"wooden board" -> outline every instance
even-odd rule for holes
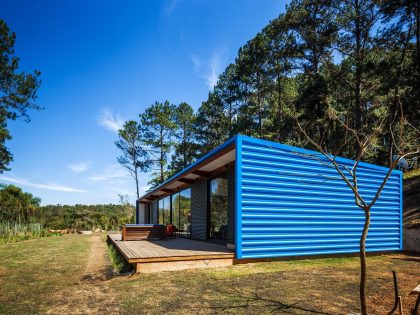
[[[171,239],[151,241],[150,240],[128,241],[121,241],[121,234],[113,234],[108,236],[127,261],[130,263],[174,261],[183,261],[213,259],[234,259],[234,253],[228,250],[226,246],[222,245],[187,239],[177,238],[179,239]]]

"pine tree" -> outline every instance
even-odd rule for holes
[[[196,116],[192,107],[188,103],[183,102],[176,107],[174,113],[174,123],[177,128],[174,133],[175,142],[174,145],[174,153],[172,156],[170,168],[172,173],[176,173],[186,167],[193,162],[197,155],[197,144],[195,138],[195,126]]]
[[[132,120],[126,122],[121,130],[119,130],[119,140],[114,143],[121,152],[123,154],[117,158],[118,162],[129,171],[135,182],[137,199],[139,198],[139,172],[147,172],[150,168],[151,163],[149,154],[147,149],[143,142],[143,132],[137,122]]]
[[[143,135],[143,142],[150,148],[150,152],[154,166],[156,167],[152,179],[149,183],[152,187],[152,188],[164,182],[168,175],[168,171],[167,167],[168,161],[168,155],[173,145],[173,141],[174,131],[176,126],[173,120],[174,112],[174,106],[167,101],[163,103],[157,102],[147,108],[144,113],[140,115],[140,127],[144,130]]]

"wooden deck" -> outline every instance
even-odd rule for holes
[[[149,240],[129,241],[121,241],[121,234],[112,234],[107,236],[128,262],[136,265],[137,272],[151,272],[167,270],[177,270],[195,268],[201,268],[230,265],[233,263],[234,253],[230,251],[223,245],[216,244],[182,238],[150,241]]]

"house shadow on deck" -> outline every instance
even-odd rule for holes
[[[230,251],[223,245],[181,238],[159,240],[121,241],[121,234],[112,234],[107,237],[126,260],[129,263],[134,265],[136,272],[143,273],[201,268],[229,266],[233,264],[234,253]]]

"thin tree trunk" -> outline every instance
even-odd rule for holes
[[[362,129],[363,113],[363,107],[361,98],[362,80],[362,64],[361,43],[361,39],[362,33],[361,35],[360,14],[361,14],[360,9],[359,0],[355,0],[355,5],[356,13],[357,15],[355,19],[355,32],[356,48],[355,55],[356,59],[355,80],[355,127],[356,131],[360,131]],[[361,147],[356,143],[355,148],[355,157],[359,156]]]
[[[282,114],[282,103],[281,105],[282,98],[282,94],[281,79],[279,75],[277,77],[277,86],[278,100],[277,119],[278,126],[277,127],[278,141],[281,141],[281,132]]]
[[[137,199],[139,199],[139,188],[138,173],[138,169],[139,168],[135,167],[135,179],[136,189]]]
[[[361,269],[360,286],[359,291],[360,289],[360,303],[362,315],[367,315],[368,313],[367,309],[366,286],[366,272],[367,274],[366,265],[366,240],[370,223],[370,208],[363,208],[365,215],[365,221],[363,230],[362,235],[360,241],[360,263]]]
[[[163,183],[164,179],[164,173],[163,175],[164,169],[164,156],[163,139],[163,131],[161,127],[160,132],[160,183]]]
[[[258,111],[258,116],[259,138],[262,138],[262,110],[260,102],[260,94],[258,91],[257,95]]]

